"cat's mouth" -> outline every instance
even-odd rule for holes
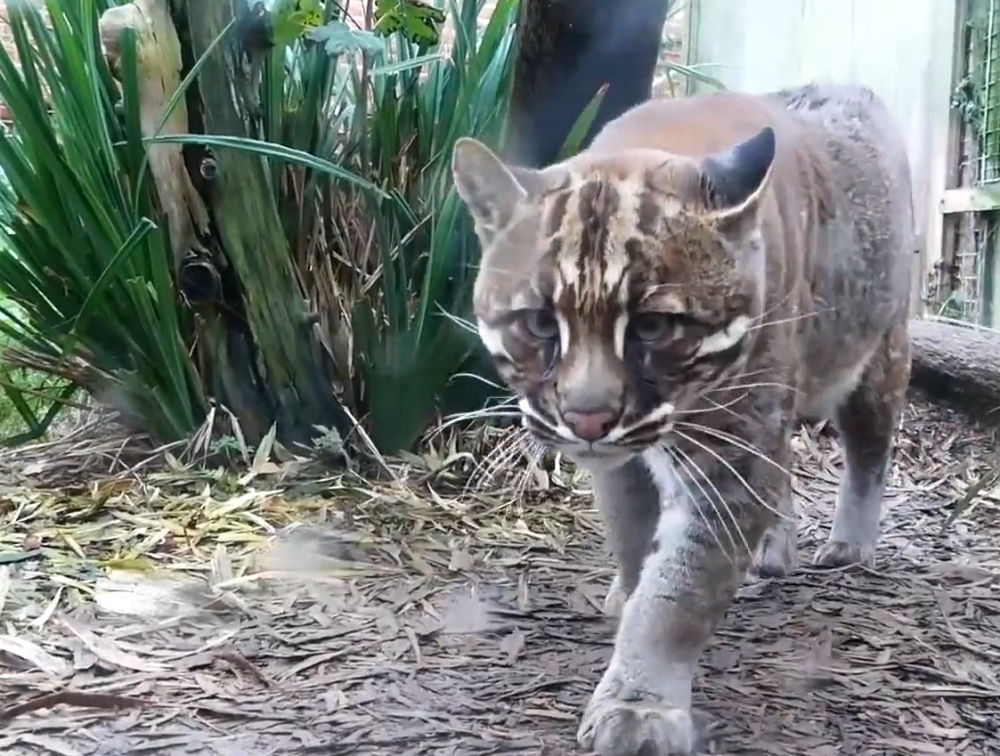
[[[554,433],[549,429],[540,430],[535,423],[526,422],[525,426],[537,441],[573,460],[578,466],[593,471],[609,471],[619,467],[651,448],[669,444],[670,426],[663,427],[660,433],[652,435],[640,442],[625,444],[604,439],[590,442],[578,439],[563,438],[561,434]]]
[[[671,418],[675,410],[672,404],[666,403],[637,420],[618,422],[599,438],[587,439],[575,434],[568,424],[533,405],[526,397],[519,402],[522,415],[522,424],[536,440],[580,462],[615,460],[625,461],[649,448],[663,443],[670,434],[673,426]]]

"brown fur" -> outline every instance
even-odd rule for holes
[[[474,298],[480,332],[506,380],[518,392],[526,426],[538,438],[588,466],[620,571],[608,600],[609,613],[622,613],[614,656],[584,715],[579,740],[604,756],[633,756],[648,741],[665,753],[689,753],[695,740],[689,712],[691,675],[698,655],[732,600],[757,547],[763,575],[783,575],[794,566],[796,536],[789,477],[791,429],[797,415],[828,417],[836,420],[847,459],[830,539],[816,556],[817,564],[835,566],[873,559],[892,440],[909,377],[908,323],[914,239],[909,169],[904,146],[881,102],[861,87],[816,86],[759,96],[726,93],[644,104],[607,125],[587,151],[541,172],[505,166],[482,145],[465,139],[455,147],[455,184],[472,213],[484,250]]]

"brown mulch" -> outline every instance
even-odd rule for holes
[[[55,590],[92,591],[76,604],[57,599],[13,600],[36,566],[12,564],[0,605],[0,754],[175,754],[263,756],[294,754],[574,754],[577,718],[611,651],[612,626],[599,611],[611,571],[588,500],[564,491],[503,503],[482,495],[416,497],[401,487],[376,493],[347,488],[335,496],[307,507],[310,524],[284,530],[246,562],[235,560],[221,537],[204,572],[181,566],[152,573],[96,569],[57,581]],[[1000,489],[990,472],[995,441],[944,411],[916,404],[907,416],[875,569],[816,572],[807,563],[828,526],[838,463],[835,441],[809,431],[799,434],[796,488],[801,516],[801,568],[788,579],[749,581],[705,657],[695,700],[708,716],[711,753],[859,755],[1000,754]],[[0,529],[13,522],[11,501],[0,500]],[[274,496],[260,500],[259,518],[280,510]]]

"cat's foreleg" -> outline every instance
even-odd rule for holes
[[[697,661],[742,584],[757,545],[773,518],[775,492],[766,489],[776,478],[764,471],[768,464],[752,453],[727,451],[725,463],[713,465],[711,493],[719,501],[709,502],[691,486],[680,482],[665,451],[656,448],[644,454],[644,461],[665,489],[673,475],[675,483],[662,508],[649,551],[642,563],[637,585],[623,608],[612,658],[585,711],[578,733],[579,744],[603,756],[636,756],[652,742],[662,754],[692,754],[697,733],[691,715],[691,687]]]
[[[644,557],[650,549],[660,510],[660,497],[646,465],[640,457],[635,457],[623,465],[612,469],[591,471],[596,506],[605,524],[607,541],[617,563],[618,571],[605,599],[604,610],[608,617],[618,617],[627,598],[636,589]]]

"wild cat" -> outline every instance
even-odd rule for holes
[[[910,372],[908,324],[914,239],[910,170],[904,144],[881,100],[859,85],[814,85],[765,95],[722,93],[644,103],[607,125],[583,153],[540,171],[510,166],[474,139],[459,139],[452,158],[456,188],[474,219],[483,254],[473,294],[479,333],[504,379],[516,392],[525,425],[534,437],[592,471],[594,495],[620,568],[607,608],[620,616],[612,658],[582,717],[579,744],[604,756],[692,753],[697,739],[690,712],[692,679],[698,658],[734,597],[759,546],[761,573],[782,576],[796,560],[796,531],[789,475],[791,430],[797,416],[830,417],[838,424],[845,462],[831,535],[814,560],[828,567],[866,561],[874,555],[889,460]]]

